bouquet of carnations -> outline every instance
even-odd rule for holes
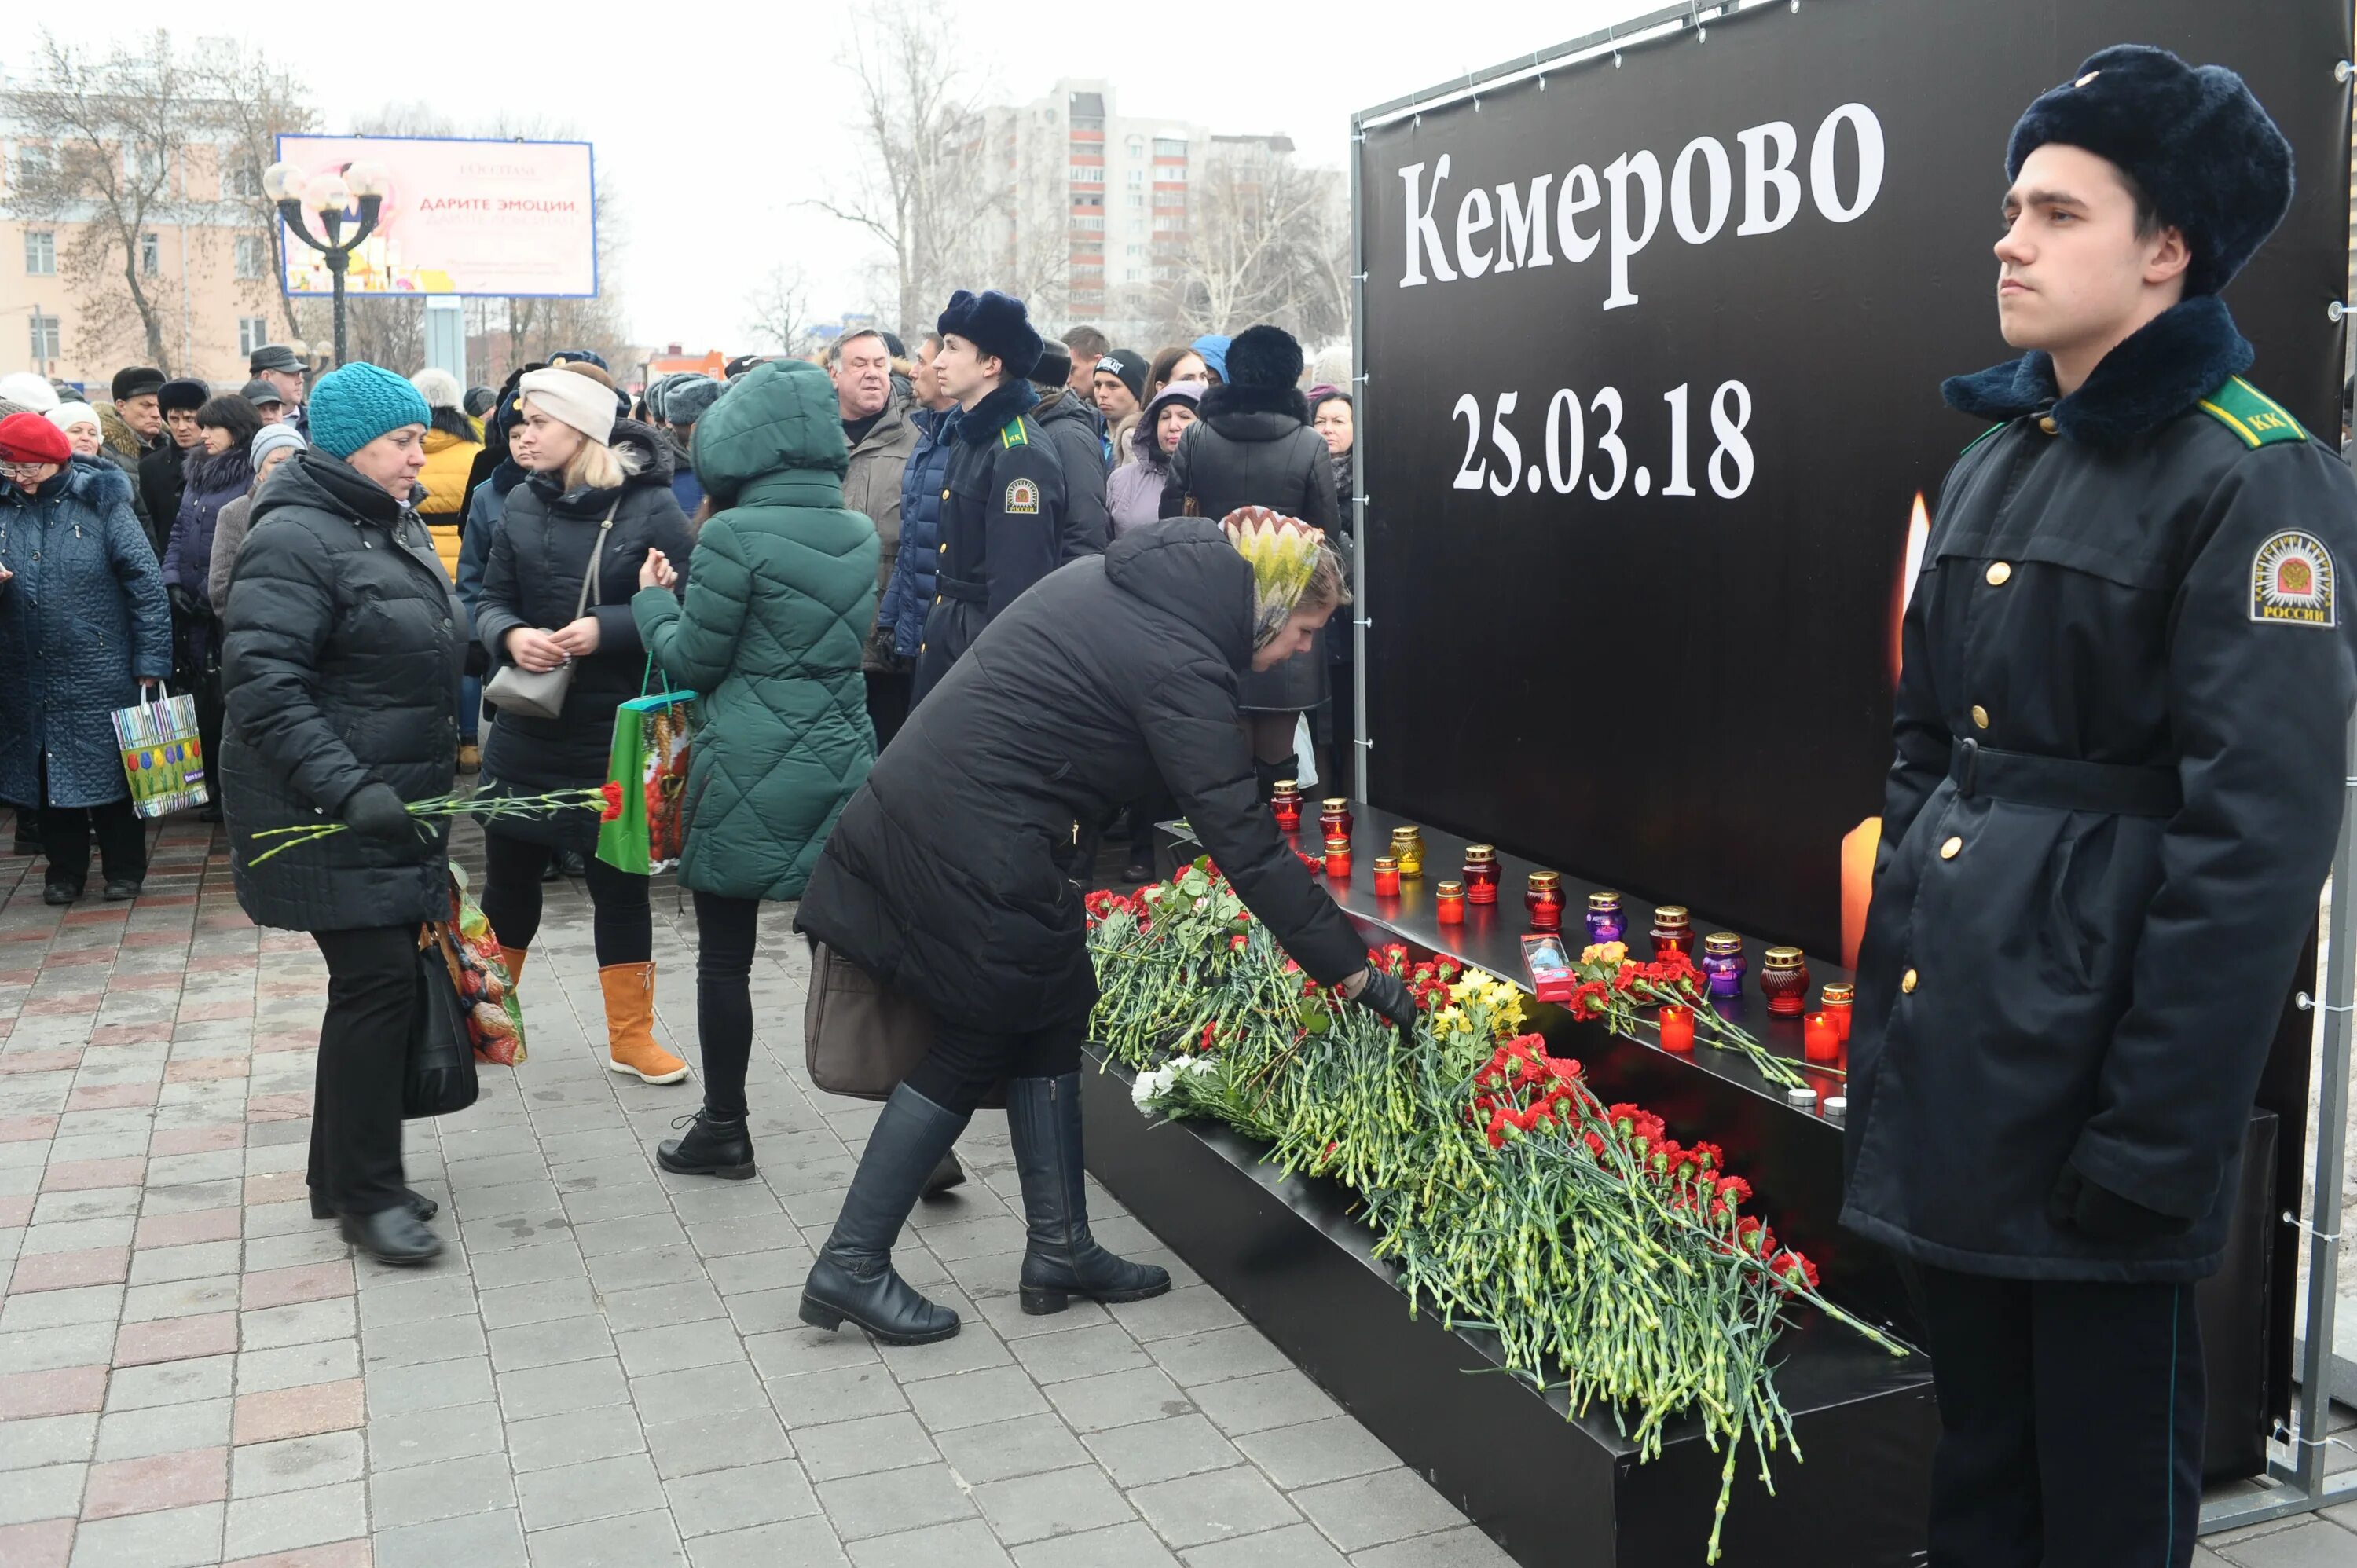
[[[565,811],[587,810],[598,811],[600,822],[618,820],[622,811],[620,785],[610,782],[600,787],[561,790],[530,797],[475,797],[452,794],[406,803],[406,810],[418,822],[421,834],[433,831],[425,824],[435,819],[468,815],[488,819],[547,817]],[[255,846],[266,840],[281,840],[247,861],[248,867],[258,865],[286,850],[349,831],[349,824],[336,820],[256,831],[249,838]]]

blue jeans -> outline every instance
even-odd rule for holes
[[[477,744],[481,706],[481,679],[475,676],[464,676],[462,680],[457,698],[456,717],[461,742],[465,744]]]

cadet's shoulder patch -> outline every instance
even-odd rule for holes
[[[1003,449],[1029,445],[1024,418],[1018,415],[1003,426],[1000,435]]]
[[[2280,442],[2305,442],[2309,434],[2287,410],[2238,376],[2233,377],[2199,403],[2201,409],[2225,425],[2252,448]]]
[[[1039,493],[1038,484],[1029,478],[1017,478],[1008,484],[1005,496],[1004,510],[1009,515],[1036,515],[1039,509]]]
[[[2278,622],[2331,628],[2337,624],[2335,566],[2327,548],[2314,534],[2289,530],[2272,536],[2256,551],[2252,572],[2250,616],[2254,621]]]

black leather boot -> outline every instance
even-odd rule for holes
[[[438,1203],[412,1189],[404,1188],[408,1207],[421,1222],[431,1220],[438,1212]],[[336,1218],[336,1211],[327,1197],[317,1187],[308,1189],[311,1218],[321,1219]]]
[[[806,1282],[799,1314],[804,1322],[833,1330],[846,1319],[888,1344],[920,1344],[951,1337],[960,1327],[958,1314],[931,1302],[899,1278],[889,1263],[891,1246],[937,1165],[966,1125],[970,1117],[945,1110],[903,1082],[895,1089],[874,1127],[828,1242],[820,1251]]]
[[[964,1184],[967,1178],[952,1150],[944,1153],[927,1180],[922,1196],[929,1198]]]
[[[1294,779],[1297,769],[1297,759],[1288,758],[1275,762],[1255,759],[1254,764],[1259,802],[1265,805],[1273,800],[1275,785],[1278,782]]]
[[[339,1232],[344,1240],[384,1263],[407,1266],[426,1262],[441,1253],[444,1242],[419,1219],[411,1207],[405,1203],[365,1216],[343,1216],[339,1219]]]
[[[661,1142],[657,1151],[658,1163],[665,1169],[679,1174],[715,1176],[730,1181],[751,1178],[756,1169],[747,1119],[741,1116],[732,1121],[716,1117],[707,1107],[673,1123],[687,1130],[683,1137]]]
[[[1136,1301],[1158,1295],[1171,1288],[1168,1273],[1159,1266],[1129,1262],[1094,1242],[1087,1221],[1078,1072],[1045,1078],[1010,1078],[1006,1082],[1008,1122],[1028,1221],[1027,1250],[1020,1272],[1020,1305],[1028,1316],[1064,1311],[1074,1294],[1105,1303]]]

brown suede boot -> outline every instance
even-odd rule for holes
[[[609,1039],[609,1070],[637,1077],[651,1084],[671,1084],[688,1077],[687,1064],[659,1047],[652,1035],[654,963],[649,962],[603,966],[599,972]]]
[[[502,945],[500,950],[511,985],[520,983],[521,975],[529,950],[507,947]]]

